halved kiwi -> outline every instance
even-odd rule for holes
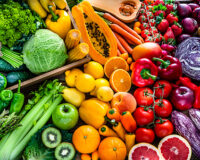
[[[47,128],[43,131],[42,136],[42,141],[45,146],[49,148],[54,148],[60,144],[62,139],[62,137],[60,131],[57,129],[52,127],[48,127],[50,128]]]
[[[56,147],[55,152],[55,156],[57,160],[72,160],[75,155],[75,151],[74,147],[71,143],[65,142],[64,142],[60,144]]]

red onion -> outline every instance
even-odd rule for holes
[[[190,6],[186,4],[178,4],[177,11],[178,9],[178,15],[184,18],[184,17],[188,17],[192,12],[192,10]]]
[[[196,32],[197,28],[198,30],[198,25],[196,20],[192,18],[184,18],[182,21],[182,25],[184,29],[184,32],[190,34],[194,34],[192,33]]]

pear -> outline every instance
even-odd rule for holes
[[[78,107],[82,104],[81,103],[85,100],[85,94],[79,91],[75,88],[66,88],[62,91],[63,93],[63,98],[64,98],[66,102],[70,103],[75,106]]]

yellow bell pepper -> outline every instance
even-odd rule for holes
[[[57,10],[53,11],[52,8],[52,6],[49,6],[49,10],[51,14],[49,15],[48,16],[45,22],[47,26],[48,29],[56,33],[63,39],[64,39],[71,28],[71,21],[70,17],[66,11],[62,10]]]
[[[104,116],[105,116],[107,112],[110,107],[111,106],[107,103],[101,101],[96,98],[91,98],[93,99],[90,99],[83,101],[79,109],[79,113],[80,117],[86,124],[91,125],[97,129],[101,127],[105,122],[105,120]]]

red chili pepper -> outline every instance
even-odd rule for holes
[[[200,86],[196,88],[195,93],[195,100],[193,106],[194,108],[199,109],[200,109]]]
[[[179,82],[178,80],[177,84],[180,83],[180,84],[189,88],[195,92],[195,90],[196,90],[198,86],[196,84],[192,83],[190,78],[188,77],[179,77]]]
[[[135,63],[132,70],[132,83],[135,85],[139,87],[144,87],[150,85],[152,85],[156,79],[158,74],[158,69],[154,63],[150,60],[146,58],[140,58],[142,59],[138,59]]]
[[[159,77],[165,80],[171,81],[176,80],[178,80],[181,75],[182,77],[182,70],[180,61],[176,58],[169,55],[167,55],[162,58],[162,59],[154,57],[153,59],[154,61],[158,61],[157,63],[158,67]]]

